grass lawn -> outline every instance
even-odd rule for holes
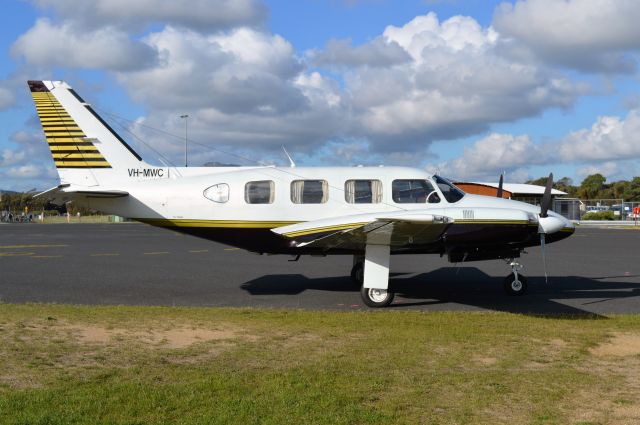
[[[113,307],[0,304],[0,423],[19,424],[91,423],[268,424],[345,424],[394,423],[579,424],[640,423],[640,316],[622,316],[605,319],[585,317],[541,317],[500,313],[430,313],[401,311],[321,312],[248,309]]]

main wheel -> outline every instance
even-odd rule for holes
[[[392,302],[394,298],[394,293],[386,289],[368,288],[361,286],[361,296],[365,305],[375,308],[385,307],[389,306]]]
[[[363,284],[364,278],[364,263],[362,262],[356,262],[353,266],[351,272],[351,278],[353,282],[360,286],[361,285]]]
[[[527,281],[525,277],[520,274],[516,275],[512,273],[504,279],[504,289],[507,294],[511,296],[519,296],[524,295],[527,291]]]

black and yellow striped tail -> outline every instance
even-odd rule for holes
[[[50,149],[57,169],[68,168],[111,168],[111,166],[94,144],[86,135],[42,81],[29,81],[28,84]]]

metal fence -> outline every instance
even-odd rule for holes
[[[600,220],[616,220],[625,221],[636,220],[640,221],[640,215],[634,213],[640,206],[640,202],[629,202],[622,199],[611,199],[583,200],[575,198],[555,198],[552,210],[571,220],[589,220],[593,219]]]

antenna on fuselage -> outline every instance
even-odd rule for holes
[[[295,169],[296,165],[294,161],[289,154],[283,144],[282,146],[281,146],[290,163],[290,167]]]

